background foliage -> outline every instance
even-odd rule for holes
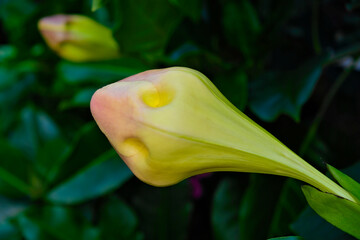
[[[0,0],[0,239],[52,240],[95,239],[222,239],[264,239],[272,237],[295,235],[308,239],[353,239],[317,216],[306,204],[298,181],[281,177],[239,173],[219,173],[184,181],[172,187],[156,188],[147,185],[136,179],[113,150],[92,119],[89,109],[90,96],[97,88],[144,70],[177,65],[191,67],[204,73],[240,109],[319,169],[325,171],[324,161],[338,168],[347,168],[346,173],[360,181],[360,133],[359,56],[360,22],[359,1],[323,0],[308,1],[296,0],[210,0],[156,0],[152,1],[130,0],[62,0]],[[37,21],[43,17],[60,13],[86,15],[111,28],[121,50],[121,58],[110,61],[83,63],[73,63],[60,59],[46,46],[37,29]]]

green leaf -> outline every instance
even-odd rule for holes
[[[35,82],[34,76],[31,74],[27,74],[24,76],[19,76],[20,69],[15,67],[11,69],[0,67],[0,119],[2,120],[0,123],[0,132],[8,131],[8,128],[12,125],[16,118],[18,113],[18,106],[21,102],[22,98],[29,89]]]
[[[307,204],[305,199],[301,191],[300,182],[294,179],[288,178],[283,186],[277,202],[276,206],[274,210],[274,214],[272,217],[270,231],[269,236],[277,236],[284,235],[284,233],[290,233],[292,232],[290,228],[290,223],[294,222]]]
[[[231,179],[224,179],[219,185],[216,190],[213,202],[212,211],[211,221],[214,234],[214,238],[218,240],[226,240],[239,239],[239,212],[241,198],[242,194],[240,181],[235,181]]]
[[[192,210],[192,203],[190,197],[190,190],[188,182],[184,181],[176,185],[169,187],[162,188],[154,187],[141,183],[137,184],[137,189],[134,184],[131,195],[132,201],[132,205],[138,214],[139,220],[140,228],[146,237],[147,240],[166,240],[170,239],[175,240],[180,240],[187,239],[187,232],[183,230],[187,228],[189,223],[191,210]]]
[[[193,21],[198,22],[201,16],[201,13],[203,2],[202,0],[169,0],[169,2],[173,4],[179,8],[186,16],[190,17]]]
[[[245,192],[240,205],[239,217],[240,235],[239,239],[267,239],[270,228],[272,218],[281,188],[281,182],[283,179],[277,176],[253,174],[252,173],[249,185]],[[258,230],[261,225],[262,231]]]
[[[108,1],[104,0],[92,0],[92,2],[91,11],[94,12],[100,8],[104,6],[104,4]]]
[[[20,234],[17,228],[12,224],[8,221],[0,221],[0,239],[3,240],[20,240],[22,239]]]
[[[80,171],[75,175],[52,190],[47,196],[47,200],[58,203],[67,204],[73,204],[81,202],[100,196],[113,190],[118,187],[131,177],[132,173],[125,164],[118,156],[115,151],[112,150],[105,153],[96,159],[93,164]]]
[[[256,12],[250,1],[246,0],[236,1],[238,2],[227,1],[223,8],[223,23],[225,34],[229,43],[238,48],[244,55],[251,65],[252,57],[259,47],[256,44],[256,40],[259,35],[261,31],[261,25]]]
[[[274,206],[277,202],[277,194],[280,190],[279,177],[277,177],[266,175],[252,174],[251,176],[250,183],[244,193],[241,189],[242,187],[241,181],[232,181],[226,180],[220,183],[215,195],[213,208],[212,223],[214,231],[215,239],[223,240],[238,239],[266,239],[271,222],[271,218],[274,210]],[[263,231],[257,230],[260,225]]]
[[[328,164],[327,166],[331,174],[342,187],[354,196],[360,201],[360,184],[347,175],[343,173],[335,168]]]
[[[29,203],[25,201],[12,199],[4,197],[0,195],[0,223],[5,222],[6,220],[16,216],[18,214],[23,211],[28,207]],[[0,238],[1,240],[2,238],[0,236]]]
[[[138,220],[136,215],[134,211],[123,201],[112,196],[105,204],[101,210],[101,220],[100,224],[101,232],[101,239],[112,240],[125,240],[136,239],[139,233],[137,230],[138,224]]]
[[[88,89],[83,89],[76,93],[70,100],[66,100],[60,103],[60,108],[61,110],[65,110],[70,108],[81,107],[85,107],[89,108],[90,106],[90,101],[92,96],[97,89],[95,88],[86,88]]]
[[[29,159],[34,161],[39,149],[41,145],[58,137],[60,133],[58,128],[54,121],[44,112],[36,109],[35,107],[27,106],[21,111],[20,116],[19,122],[17,128],[11,133],[10,137],[10,141],[13,146],[17,148],[25,154]]]
[[[61,137],[59,137],[53,140],[48,141],[42,144],[41,151],[39,151],[36,157],[36,161],[33,166],[38,174],[42,179],[44,183],[49,184],[53,181],[56,173],[63,163],[63,160],[70,148],[69,144]]]
[[[126,53],[133,53],[150,54],[154,56],[162,53],[167,44],[167,43],[173,32],[182,19],[182,14],[172,5],[166,0],[143,1],[139,0],[124,0],[119,3],[121,11],[122,22],[115,31],[115,36],[120,46],[120,51]]]
[[[324,57],[312,60],[292,71],[282,72],[268,72],[254,81],[251,82],[250,87],[250,108],[258,117],[265,121],[273,121],[281,114],[287,114],[292,117],[295,121],[299,121],[301,108],[303,105],[309,98],[321,74]]]
[[[310,206],[323,218],[335,226],[359,239],[360,237],[360,205],[345,199],[340,198],[334,195],[322,192],[310,186],[305,185],[302,188],[304,194]]]
[[[229,100],[232,103],[238,108],[241,110],[244,110],[247,104],[248,100],[248,80],[247,76],[243,70],[238,70],[228,74],[223,74],[223,73],[219,76],[215,78],[215,82],[214,82],[219,89]]]
[[[52,168],[49,174],[52,180],[52,185],[59,185],[64,181],[74,176],[76,173],[90,164],[97,158],[105,152],[112,148],[111,146],[106,138],[94,122],[89,122],[91,123],[86,124],[75,134],[73,142],[70,147],[67,151],[58,161],[54,168]]]
[[[100,62],[80,63],[75,63],[64,61],[60,62],[57,69],[60,78],[64,83],[69,84],[80,84],[97,83],[103,85],[109,84],[110,83],[138,73],[146,70],[149,68],[147,66],[138,60],[133,58],[122,58],[117,60]]]
[[[28,183],[28,173],[29,163],[21,153],[15,148],[10,145],[6,140],[0,139],[0,194],[10,197],[18,197],[24,195],[22,194],[30,195],[30,186]]]
[[[42,207],[34,207],[21,214],[18,218],[18,223],[26,239],[27,240],[53,240],[85,239],[92,240],[98,240],[99,231],[91,226],[89,222],[74,209],[57,206],[46,206]]]
[[[302,236],[304,239],[309,240],[353,240],[355,239],[351,236],[332,225],[315,213],[310,207],[306,207],[304,211],[300,215],[296,221],[291,224],[291,229],[298,235]]]

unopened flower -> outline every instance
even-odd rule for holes
[[[98,125],[113,146],[135,175],[144,182],[157,186],[164,186],[171,185],[191,176],[208,172],[219,171],[252,172],[280,175],[295,178],[306,182],[324,191],[352,200],[352,196],[343,189],[314,168],[290,150],[277,139],[246,116],[230,103],[204,75],[194,70],[181,67],[175,67],[164,69],[147,71],[106,86],[96,91],[91,100],[91,111]]]
[[[67,60],[78,62],[105,60],[113,59],[119,57],[119,50],[117,42],[113,38],[111,29],[110,29],[87,17],[79,15],[66,15],[60,14],[43,18],[38,22],[38,27],[48,46],[53,50],[61,57]]]

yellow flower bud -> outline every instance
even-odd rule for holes
[[[203,74],[191,69],[180,67],[175,67],[164,69],[147,71],[130,77],[97,90],[91,99],[91,112],[98,125],[113,146],[135,175],[144,182],[157,186],[164,186],[171,185],[191,176],[207,172],[220,171],[251,172],[280,175],[295,178],[306,182],[326,192],[332,193],[348,199],[353,200],[351,195],[299,157],[273,136],[258,125],[233,106]]]
[[[48,46],[53,50],[61,57],[67,60],[75,62],[106,60],[113,59],[119,57],[119,51],[117,42],[114,39],[112,35],[112,31],[108,28],[87,17],[79,15],[64,15],[60,14],[43,18],[38,22],[38,27]]]

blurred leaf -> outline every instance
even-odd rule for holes
[[[294,179],[290,178],[286,180],[281,192],[271,221],[271,225],[269,235],[272,236],[276,236],[288,234],[292,232],[290,229],[290,224],[296,220],[306,205],[307,205],[304,197],[301,191],[300,182]]]
[[[324,58],[314,59],[292,71],[284,72],[269,72],[261,77],[250,83],[250,107],[253,112],[264,121],[273,121],[281,114],[287,114],[292,117],[295,121],[299,121],[301,108],[310,96],[321,74]]]
[[[225,34],[229,43],[238,48],[244,55],[248,61],[252,60],[251,58],[257,50],[256,40],[259,35],[261,31],[261,25],[256,12],[250,1],[246,0],[241,0],[236,2],[230,1],[226,2],[223,8],[223,22]]]
[[[148,69],[148,67],[138,60],[133,58],[122,58],[117,60],[111,61],[100,62],[82,63],[75,63],[63,61],[58,65],[58,74],[63,81],[68,84],[76,84],[97,83],[103,85],[109,84],[110,83],[138,73],[144,71]]]
[[[14,42],[20,43],[22,41],[27,37],[32,37],[28,35],[26,30],[25,32],[23,27],[29,22],[29,20],[36,10],[36,5],[34,1],[28,0],[19,0],[15,1],[9,0],[2,0],[0,3],[0,18],[6,29],[10,39]],[[35,23],[33,27],[32,24],[28,24],[30,29],[35,30],[37,25]]]
[[[92,0],[91,12],[92,10],[93,12],[104,6],[106,4],[107,0]]]
[[[53,120],[44,112],[36,109],[36,108],[28,106],[23,109],[20,114],[19,124],[15,130],[11,133],[10,137],[10,141],[12,145],[22,151],[29,159],[34,160],[38,150],[40,146],[46,142],[54,139],[59,136],[59,130],[57,126]]]
[[[181,20],[182,17],[180,12],[166,0],[143,1],[139,0],[125,0],[120,2],[122,21],[118,29],[115,30],[115,36],[120,45],[120,51],[124,53],[131,53],[152,54],[161,54],[166,46],[169,38]]]
[[[72,99],[68,100],[66,100],[60,103],[60,108],[61,110],[65,110],[70,108],[79,107],[90,107],[90,101],[92,96],[97,89],[93,88],[87,88],[77,92],[73,97]]]
[[[29,204],[29,203],[24,201],[7,198],[4,197],[0,195],[0,223],[2,223],[6,220],[12,217],[14,217],[21,212],[26,209]],[[0,236],[0,238],[1,240],[2,238]],[[1,236],[1,232],[0,235]]]
[[[214,233],[214,238],[218,240],[228,240],[239,239],[240,234],[239,231],[239,213],[240,203],[242,195],[240,182],[229,179],[224,179],[219,185],[216,190],[213,202],[211,220]]]
[[[0,221],[0,239],[3,240],[20,240],[22,239],[20,234],[17,228],[8,221]]]
[[[72,204],[82,202],[99,196],[109,192],[120,186],[122,184],[132,176],[131,172],[125,164],[118,156],[115,151],[112,150],[101,155],[101,156],[94,160],[92,164],[79,172],[68,180],[62,183],[50,192],[47,197],[48,200],[53,202],[65,204]]]
[[[244,110],[247,104],[248,98],[248,79],[246,74],[243,70],[240,70],[236,71],[231,72],[233,73],[227,74],[222,74],[219,76],[215,78],[216,82],[214,82],[219,89],[229,100],[232,103],[238,108],[241,110]]]
[[[240,205],[239,219],[240,233],[240,239],[266,239],[271,223],[271,219],[274,213],[275,206],[278,200],[278,196],[281,189],[281,179],[277,176],[253,174],[252,173],[249,185],[245,192]],[[263,231],[259,231],[259,226],[261,226],[262,230]]]
[[[330,165],[327,165],[328,169],[337,182],[346,190],[354,196],[360,201],[360,184],[347,175],[338,170]]]
[[[58,185],[72,177],[79,171],[84,168],[90,164],[101,155],[105,152],[112,148],[111,146],[106,138],[94,122],[89,123],[84,125],[75,135],[74,140],[64,156],[60,158],[56,167],[52,168],[52,172],[48,174],[53,180],[52,185]]]
[[[34,222],[25,215],[23,214],[17,218],[17,222],[21,230],[22,234],[26,240],[52,240],[56,238],[54,238],[42,231],[41,230],[40,226],[35,222]]]
[[[169,0],[169,2],[173,4],[179,8],[185,15],[189,17],[194,21],[196,22],[199,21],[200,17],[201,17],[201,13],[203,1],[201,0]]]
[[[47,184],[52,182],[55,176],[54,175],[63,162],[64,157],[65,157],[69,150],[69,145],[63,138],[59,137],[43,144],[42,143],[41,151],[38,151],[36,158],[36,162],[34,163],[34,167],[43,179]]]
[[[138,184],[137,187],[131,195],[133,204],[139,218],[140,227],[146,236],[146,240],[166,240],[170,239],[175,240],[187,239],[187,232],[183,230],[188,227],[192,205],[190,198],[190,193],[189,184],[185,181],[171,187],[159,188],[143,184]]]
[[[345,240],[354,240],[355,238],[347,234],[329,223],[322,218],[318,215],[308,206],[301,214],[297,220],[291,225],[291,227],[295,233],[303,237],[307,240],[340,240],[338,239]]]
[[[30,209],[18,217],[18,223],[26,239],[27,240],[62,240],[77,239],[98,240],[99,232],[95,229],[83,218],[77,214],[72,209],[58,206],[46,206],[42,208],[35,208]]]
[[[347,5],[346,3],[346,8],[348,11],[352,11],[355,10],[355,9],[360,7],[360,1],[358,0],[351,0],[350,2],[348,1]]]
[[[205,49],[203,49],[192,43],[188,42],[181,45],[172,52],[169,56],[167,60],[167,65],[172,66],[181,66],[193,68],[199,71],[207,71],[207,73],[223,71],[223,68],[228,69],[231,65],[223,60],[221,57]]]
[[[101,218],[100,227],[102,231],[101,235],[101,239],[106,240],[123,240],[139,239],[138,237],[140,233],[136,231],[138,224],[138,220],[136,215],[134,211],[126,204],[121,200],[113,197],[108,200],[104,206],[101,211]]]
[[[3,132],[7,131],[9,127],[13,124],[17,115],[17,105],[21,102],[22,98],[32,85],[35,81],[33,74],[28,73],[23,75],[20,70],[21,67],[18,66],[10,68],[2,67],[0,65],[0,120],[1,118],[0,127],[0,131]]]
[[[360,205],[345,199],[340,198],[334,195],[322,192],[312,187],[305,185],[302,189],[307,200],[310,206],[323,218],[335,226],[348,233],[360,239]]]
[[[284,237],[281,237],[271,238],[267,240],[303,240],[303,238],[298,236],[288,236]]]
[[[16,47],[11,45],[0,45],[0,62],[5,62],[11,60],[15,58],[18,52]],[[1,3],[0,5],[1,7]]]
[[[219,186],[214,199],[212,223],[215,233],[215,239],[266,239],[267,235],[267,231],[270,227],[274,206],[277,200],[277,193],[279,192],[281,184],[279,184],[277,177],[266,175],[252,174],[250,184],[244,194],[240,190],[241,185],[239,181],[236,182],[227,180],[222,182]],[[261,232],[257,229],[261,226]]]
[[[18,197],[24,194],[30,195],[30,187],[27,182],[28,182],[28,171],[29,165],[28,161],[26,161],[24,156],[16,149],[10,145],[6,140],[0,139],[0,194],[10,197]]]

